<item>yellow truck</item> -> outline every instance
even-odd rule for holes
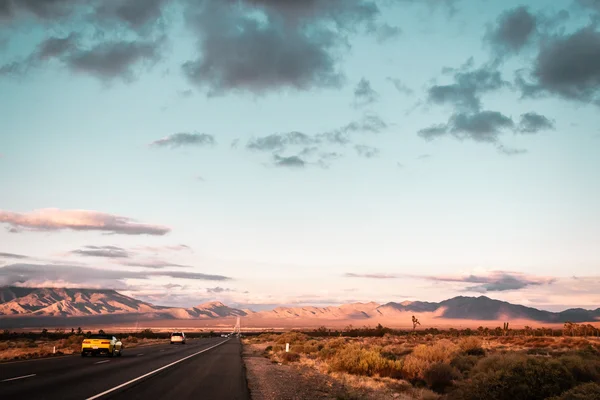
[[[90,354],[94,356],[98,354],[105,354],[112,357],[117,356],[122,356],[123,343],[112,335],[100,334],[94,334],[83,340],[81,351],[81,356],[84,357]]]

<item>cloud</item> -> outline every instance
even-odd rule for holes
[[[485,38],[492,46],[500,56],[507,54],[516,54],[527,44],[530,39],[536,32],[536,27],[538,23],[537,17],[530,12],[527,6],[521,6],[503,12],[498,18],[495,25],[489,28]]]
[[[406,95],[411,95],[415,92],[414,91],[405,85],[400,79],[396,78],[388,77],[387,80],[393,83],[393,84],[397,91]]]
[[[32,53],[24,61],[15,61],[0,66],[0,75],[20,75],[28,72],[33,68],[39,68],[46,62],[57,60],[74,73],[83,73],[107,82],[119,78],[125,81],[131,81],[135,79],[137,71],[142,64],[152,65],[160,59],[159,49],[162,44],[163,40],[151,41],[135,41],[115,40],[98,43],[88,47],[79,47],[79,35],[72,33],[65,37],[52,37],[42,41]]]
[[[139,267],[153,269],[160,269],[172,267],[187,268],[191,268],[191,266],[183,265],[169,262],[161,260],[136,260],[132,261],[121,262],[120,264],[126,266],[135,267]]]
[[[302,168],[306,166],[306,162],[302,158],[295,156],[283,157],[276,154],[274,156],[274,165],[278,167],[298,168]]]
[[[232,292],[232,290],[228,288],[216,287],[212,288],[206,288],[206,291],[209,293],[217,293]]]
[[[465,288],[466,291],[486,293],[485,292],[509,291],[518,290],[531,286],[547,285],[555,282],[556,278],[530,276],[515,272],[493,271],[485,275],[472,275],[457,277],[452,276],[440,277],[427,277],[428,280],[443,282],[456,282],[474,284]]]
[[[83,248],[71,251],[71,253],[77,255],[85,257],[92,257],[115,258],[128,258],[132,255],[128,251],[120,247],[114,246],[84,246]]]
[[[0,252],[0,258],[13,259],[28,259],[29,257],[24,255],[16,254],[12,253]]]
[[[55,231],[68,229],[79,231],[100,231],[115,234],[138,235],[164,235],[171,231],[169,228],[157,225],[141,224],[130,218],[93,211],[87,210],[63,210],[50,208],[37,210],[27,213],[19,213],[0,210],[0,222],[9,225],[9,228],[19,230],[46,231]]]
[[[339,87],[344,79],[337,63],[347,48],[346,37],[360,26],[373,21],[379,13],[375,2],[364,0],[314,0],[302,2],[257,0],[219,1],[189,2],[185,13],[188,26],[198,35],[198,57],[182,64],[183,72],[190,82],[206,90],[209,95],[218,95],[230,91],[262,93],[283,88],[299,90]]]
[[[289,146],[299,145],[302,146],[307,146],[320,143],[318,139],[301,132],[293,131],[292,132],[273,134],[262,137],[250,139],[245,147],[252,150],[267,151],[283,151]]]
[[[399,37],[402,33],[402,29],[396,26],[392,26],[386,23],[380,24],[379,25],[372,23],[367,28],[368,32],[374,34],[376,39],[378,43],[383,43],[395,38]]]
[[[191,247],[187,245],[183,244],[179,244],[177,245],[155,246],[139,246],[135,247],[136,250],[143,251],[147,251],[157,253],[176,251],[191,251]]]
[[[317,164],[324,168],[328,167],[331,161],[342,156],[339,152],[321,149],[325,146],[343,146],[351,142],[352,135],[360,133],[367,134],[377,134],[388,128],[388,124],[378,116],[371,114],[336,129],[311,135],[296,131],[278,133],[256,138],[251,138],[246,145],[246,150],[272,152],[276,166],[297,167],[302,167],[308,164]],[[296,155],[284,157],[280,154],[292,147],[296,148]],[[318,158],[309,159],[314,156]]]
[[[530,112],[521,115],[519,124],[518,131],[524,133],[537,133],[542,130],[551,130],[555,128],[554,122],[542,115],[538,114],[534,112]]]
[[[41,19],[61,19],[70,15],[76,7],[79,1],[75,0],[50,0],[46,1],[42,0],[2,0],[0,3],[0,19],[11,19],[16,17],[20,14],[29,14]]]
[[[362,78],[358,83],[354,90],[354,103],[355,107],[363,107],[371,104],[376,102],[379,98],[379,94],[372,88],[370,83],[366,78]]]
[[[365,145],[355,145],[355,149],[358,155],[362,157],[369,158],[374,158],[379,156],[380,152],[381,151],[377,148]]]
[[[443,136],[450,135],[462,140],[469,139],[478,142],[489,142],[496,143],[503,129],[511,129],[515,126],[513,120],[499,112],[495,111],[483,111],[472,114],[460,113],[453,114],[446,125],[435,125],[428,128],[421,129],[418,134],[425,139],[430,140]]]
[[[481,100],[480,98],[482,94],[498,90],[509,85],[503,80],[500,72],[492,65],[485,65],[477,69],[472,69],[472,58],[467,63],[457,70],[447,69],[447,71],[454,71],[454,83],[445,85],[435,85],[429,88],[428,93],[428,101],[433,104],[443,105],[446,104],[451,105],[461,111],[478,112],[481,108]]]
[[[173,148],[185,146],[213,146],[217,143],[213,135],[202,133],[176,133],[150,143],[150,146],[159,147],[168,147]]]
[[[600,32],[591,26],[579,30],[571,34],[557,35],[547,39],[543,42],[534,62],[528,78],[524,77],[522,72],[517,75],[517,83],[524,97],[537,97],[547,95],[555,96],[567,100],[600,105]]]
[[[162,276],[178,279],[219,281],[227,281],[232,279],[225,276],[192,272],[172,271],[137,271],[98,269],[82,266],[51,264],[35,264],[19,263],[0,267],[0,285],[8,286],[18,284],[25,286],[30,285],[38,285],[48,282],[56,282],[62,285],[96,286],[113,288],[116,286],[125,287],[123,281],[129,279],[149,279],[153,277]]]
[[[132,29],[136,30],[140,30],[150,25],[154,25],[158,23],[162,20],[163,7],[171,0],[112,0],[110,1],[100,1],[94,11],[93,19],[103,24],[104,26],[112,24],[123,24]]]
[[[391,274],[384,274],[374,273],[362,274],[350,273],[346,273],[345,272],[344,277],[351,278],[357,278],[378,279],[397,279],[399,276]]]

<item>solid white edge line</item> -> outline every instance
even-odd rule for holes
[[[28,375],[17,377],[1,380],[0,382],[5,382],[12,381],[16,380],[23,379],[31,377],[36,376],[36,374],[32,374]]]
[[[195,353],[157,369],[138,377],[124,383],[115,387],[93,396],[86,399],[87,400],[94,400],[99,398],[105,395],[113,392],[124,387],[153,374],[177,364],[190,358],[210,350],[223,344],[231,339],[228,339],[215,345]]]
[[[96,362],[93,364],[100,364],[109,362],[112,360],[104,360]]]

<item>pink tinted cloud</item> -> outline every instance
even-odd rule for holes
[[[139,235],[164,235],[170,231],[169,227],[139,223],[131,218],[109,214],[88,210],[63,210],[52,208],[35,210],[27,213],[19,213],[0,210],[0,223],[8,224],[10,231],[17,232],[22,229],[29,230],[54,231],[67,229],[85,231],[101,231],[116,234]]]

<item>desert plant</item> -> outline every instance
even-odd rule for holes
[[[351,344],[337,351],[333,357],[329,361],[331,371],[338,372],[346,372],[351,374],[371,376],[375,375],[393,377],[399,376],[402,369],[402,364],[398,361],[389,360],[381,356],[379,352],[375,350],[368,350],[363,348],[357,344]]]
[[[446,389],[452,385],[454,380],[458,380],[461,376],[460,372],[454,367],[448,364],[442,363],[437,363],[430,366],[424,373],[424,380],[431,389],[439,393],[443,393]]]
[[[285,362],[294,362],[299,360],[300,358],[300,354],[293,352],[283,352],[281,355],[281,359]]]
[[[440,363],[444,363],[449,364],[458,351],[458,346],[446,339],[442,339],[432,345],[420,345],[414,348],[412,353],[405,357],[403,365],[403,374],[405,378],[409,380],[424,379],[424,374],[433,364]]]
[[[556,396],[546,400],[600,400],[600,385],[596,383],[590,382],[575,387],[565,392],[559,396]]]
[[[472,371],[470,380],[462,382],[457,389],[450,393],[449,399],[472,400],[480,399],[499,400],[542,400],[552,396],[556,396],[569,389],[575,384],[575,380],[567,368],[557,360],[536,357],[518,356],[505,357],[501,356],[493,356],[482,360]]]
[[[481,356],[485,355],[485,351],[482,346],[482,340],[477,337],[473,336],[470,336],[459,339],[458,346],[463,353],[468,355]]]

